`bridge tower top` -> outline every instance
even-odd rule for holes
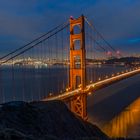
[[[83,90],[85,87],[86,80],[85,77],[85,72],[86,68],[85,63],[85,36],[84,21],[84,17],[83,15],[77,19],[70,18],[70,87],[72,90],[78,88],[79,85]],[[78,34],[77,32],[78,30]]]

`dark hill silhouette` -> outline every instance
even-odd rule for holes
[[[96,139],[100,139],[105,140],[109,138],[95,126],[79,118],[72,113],[63,102],[59,101],[51,101],[49,102],[34,102],[30,103],[22,102],[11,102],[1,105],[0,110],[0,140],[63,140],[67,139],[68,140],[81,139],[89,137],[96,140]]]
[[[107,64],[114,64],[116,62],[123,62],[127,64],[128,63],[136,62],[140,62],[140,58],[136,57],[124,57],[120,58],[114,58],[107,60],[106,61]]]

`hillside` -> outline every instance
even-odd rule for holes
[[[120,58],[114,58],[107,60],[106,59],[106,64],[114,64],[116,62],[120,62],[118,63],[122,62],[126,64],[130,64],[136,62],[140,62],[140,58],[138,57],[124,57]]]
[[[85,138],[89,139],[89,137],[96,140],[97,138],[100,139],[104,140],[108,139],[106,135],[100,131],[97,127],[85,121],[84,121],[77,117],[71,112],[68,109],[64,103],[60,101],[53,101],[49,102],[34,102],[30,103],[22,102],[12,102],[6,103],[1,105],[0,110],[0,140],[66,140],[64,139],[71,140],[76,139],[76,140]]]

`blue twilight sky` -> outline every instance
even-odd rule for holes
[[[105,38],[116,48],[123,51],[126,55],[127,52],[132,54],[132,52],[136,54],[140,54],[140,0],[0,0],[0,55],[4,54],[27,43],[37,37],[48,31],[51,28],[67,20],[71,15],[77,17],[83,14],[92,20],[98,31],[102,33]]]

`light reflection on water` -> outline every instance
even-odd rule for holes
[[[121,137],[126,138],[136,138],[140,139],[140,93],[139,91],[140,87],[139,82],[140,84],[140,74],[135,76],[119,82],[96,92],[88,97],[88,117],[90,122],[96,125],[102,130],[109,136],[115,138]]]
[[[123,138],[130,137],[139,137],[140,139],[140,136],[137,135],[137,131],[140,131],[140,125],[139,127],[140,123],[140,98],[139,98],[136,100],[131,104],[127,107],[119,114],[109,122],[106,123],[102,128],[102,129],[105,133],[111,137],[125,137]]]

